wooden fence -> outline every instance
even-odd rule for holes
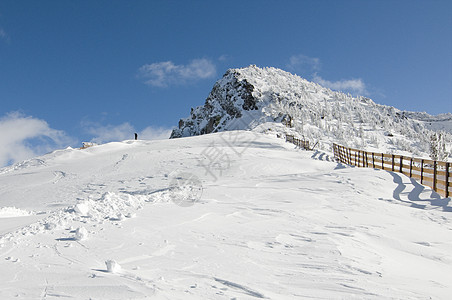
[[[286,142],[290,142],[301,148],[308,150],[311,150],[310,146],[309,141],[301,140],[290,135],[286,135]]]
[[[402,173],[410,177],[420,180],[421,184],[426,185],[430,187],[441,195],[447,197],[451,195],[452,186],[451,169],[451,163],[417,158],[407,157],[400,155],[387,154],[370,152],[349,148],[335,144],[333,144],[334,155],[337,160],[343,163],[360,167],[368,167]]]

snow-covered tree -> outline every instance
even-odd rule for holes
[[[443,133],[439,132],[436,132],[431,134],[430,139],[430,157],[434,160],[443,161],[447,160],[448,155],[445,144]]]

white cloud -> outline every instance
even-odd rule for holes
[[[175,65],[172,61],[160,62],[143,65],[139,70],[139,77],[146,78],[145,84],[160,87],[166,87],[172,84],[184,84],[190,81],[192,81],[214,77],[216,74],[216,66],[209,59],[194,59],[187,65]]]
[[[156,127],[150,126],[138,132],[132,125],[127,122],[123,123],[119,125],[102,125],[94,123],[84,122],[82,125],[87,133],[95,136],[91,140],[91,142],[100,143],[104,143],[108,142],[117,141],[129,140],[134,139],[134,133],[137,132],[139,139],[146,140],[150,140],[165,139],[169,138],[172,129],[161,127]]]
[[[289,63],[287,66],[288,68],[303,73],[301,74],[308,73],[312,73],[317,71],[320,70],[320,59],[306,56],[302,54],[301,54],[290,56]]]
[[[329,81],[322,78],[318,75],[316,73],[313,78],[313,81],[325,87],[335,90],[346,92],[353,94],[357,94],[359,95],[366,96],[369,94],[366,88],[366,86],[362,79],[354,79],[334,81]]]
[[[49,127],[48,123],[43,120],[27,116],[17,112],[12,112],[0,118],[0,166],[4,166],[37,156],[53,150],[67,146],[74,142],[62,131],[53,129]]]

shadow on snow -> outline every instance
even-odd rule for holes
[[[404,183],[402,177],[397,173],[387,171],[393,178],[393,182],[397,184],[397,186],[393,192],[393,198],[397,200],[408,204],[412,207],[420,209],[425,209],[427,206],[427,204],[421,204],[428,202],[432,206],[440,207],[443,211],[448,212],[452,212],[452,208],[449,204],[451,199],[449,198],[442,198],[439,194],[432,190],[429,198],[425,199],[421,199],[421,195],[423,192],[427,192],[426,187],[420,184],[413,178],[409,178],[410,183]],[[402,194],[407,194],[406,197],[409,200],[403,200],[401,197]],[[404,192],[408,186],[412,187],[412,190],[408,192]]]

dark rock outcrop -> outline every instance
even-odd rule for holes
[[[192,109],[189,117],[180,120],[178,128],[173,131],[170,138],[174,138],[204,134],[220,131],[224,129],[224,125],[230,121],[242,117],[242,111],[258,110],[257,99],[253,96],[254,86],[245,79],[240,78],[239,70],[235,69],[230,69],[224,74],[223,78],[216,82],[205,102],[204,106]]]

